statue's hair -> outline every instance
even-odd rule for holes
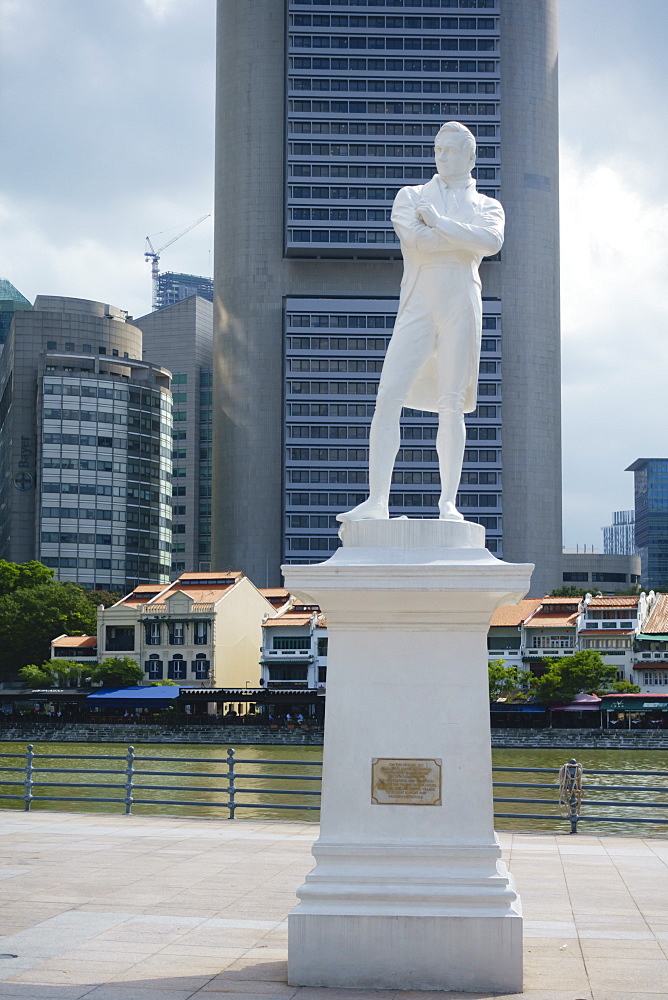
[[[472,133],[467,127],[460,123],[455,121],[448,121],[440,129],[435,138],[435,145],[445,132],[454,133],[460,136],[465,141],[470,153],[471,159],[475,159],[476,151],[476,140]]]

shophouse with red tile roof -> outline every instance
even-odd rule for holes
[[[146,683],[156,680],[169,679],[188,687],[212,688],[217,687],[233,688],[258,687],[260,678],[258,659],[263,621],[276,615],[276,607],[239,571],[182,573],[178,579],[162,588],[139,587],[109,608],[98,610],[98,644],[100,660],[124,655],[135,660],[144,670]]]
[[[326,688],[327,654],[328,639],[327,634],[327,622],[319,607],[312,605],[304,605],[295,601],[291,608],[265,622],[262,631],[262,646],[260,660],[262,675],[261,683],[267,690],[282,691],[316,690],[324,695]]]
[[[595,650],[600,653],[606,662],[616,668],[618,679],[638,684],[634,674],[634,664],[635,660],[634,643],[636,635],[649,614],[654,601],[654,595],[642,593],[638,595],[626,596],[588,596],[583,600],[581,612],[578,618],[578,648]]]

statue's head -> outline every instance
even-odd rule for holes
[[[456,121],[451,121],[444,124],[435,137],[435,158],[437,170],[443,180],[450,181],[462,178],[469,174],[475,165],[476,149],[475,137],[467,127]]]

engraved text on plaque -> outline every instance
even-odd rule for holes
[[[442,759],[406,759],[372,758],[372,777],[371,800],[373,804],[388,804],[438,806],[442,804],[441,795],[441,783]]]

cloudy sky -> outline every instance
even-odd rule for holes
[[[214,37],[215,0],[0,0],[0,276],[9,278],[31,301],[38,293],[80,296],[112,302],[139,316],[150,309],[150,271],[142,256],[147,233],[159,246],[194,219],[212,211]],[[668,156],[667,73],[668,2],[651,0],[631,6],[627,0],[561,0],[562,309],[564,398],[564,543],[601,546],[600,526],[609,522],[611,510],[632,507],[632,475],[623,471],[636,457],[668,455],[668,295],[668,199],[664,178]],[[212,225],[209,219],[164,252],[163,269],[211,274]]]

